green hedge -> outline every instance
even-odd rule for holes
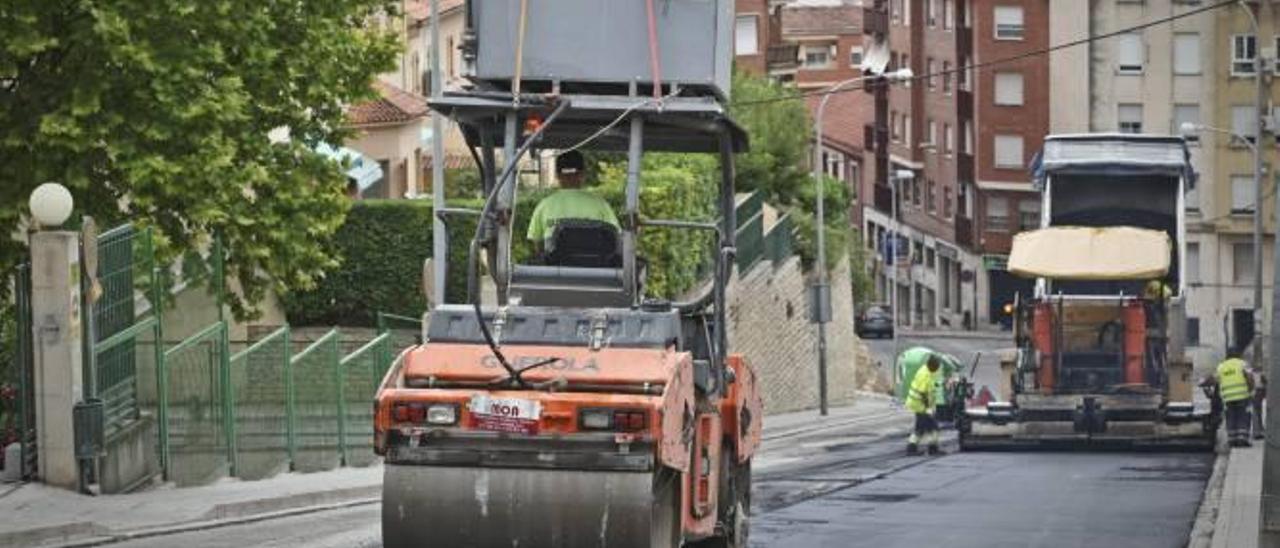
[[[432,255],[431,200],[367,200],[356,202],[329,246],[341,265],[327,273],[313,290],[286,295],[283,300],[289,321],[295,325],[373,325],[378,311],[417,317],[426,308],[421,289],[423,261]],[[675,298],[695,286],[708,271],[712,238],[709,234],[678,230],[651,228],[641,232],[639,251],[650,263],[647,291],[648,295]],[[646,168],[641,196],[641,215],[650,218],[696,220],[712,220],[716,187],[680,160],[670,159]],[[449,302],[465,302],[466,250],[475,229],[473,218],[453,218],[450,227],[450,269],[448,281]],[[517,198],[512,255],[516,263],[528,262],[533,250],[524,237],[533,208],[550,190],[521,190]],[[603,165],[600,169],[601,184],[594,189],[618,211],[623,210],[625,167]],[[450,200],[450,206],[479,209],[480,200]]]
[[[330,252],[338,257],[340,265],[326,273],[313,290],[286,295],[283,300],[289,323],[296,325],[373,325],[378,311],[416,316],[426,309],[421,287],[423,261],[432,254],[432,203],[426,200],[364,200],[355,203],[329,245]],[[464,264],[465,244],[461,242],[461,233],[475,226],[470,222],[454,228],[451,240],[455,264]],[[456,276],[450,280],[450,294],[465,292],[465,281]]]

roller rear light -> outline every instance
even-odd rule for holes
[[[579,427],[584,430],[626,432],[637,432],[645,430],[648,425],[647,417],[648,411],[638,409],[592,408],[581,410],[579,414]]]

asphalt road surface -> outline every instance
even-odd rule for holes
[[[752,547],[820,547],[875,546],[880,548],[934,546],[988,548],[1011,547],[1184,547],[1212,464],[1212,454],[1172,453],[955,453],[953,433],[944,444],[953,453],[939,457],[907,457],[902,453],[908,419],[886,405],[885,410],[832,428],[767,439],[755,464]],[[187,547],[240,548],[245,546],[329,548],[379,548],[379,506],[372,504],[281,519],[135,541],[118,545],[133,548]]]

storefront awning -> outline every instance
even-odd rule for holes
[[[382,168],[378,162],[365,156],[359,152],[345,147],[334,148],[322,143],[316,147],[316,151],[327,156],[335,161],[348,163],[348,167],[345,173],[347,177],[355,181],[362,192],[383,178]]]

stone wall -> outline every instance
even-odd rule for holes
[[[771,414],[815,408],[819,406],[817,335],[815,325],[809,322],[807,282],[798,257],[793,256],[778,264],[763,261],[738,276],[730,286],[728,316],[731,351],[744,354],[759,375],[766,412]],[[867,383],[859,376],[872,369],[868,349],[854,334],[853,319],[854,315],[847,260],[831,274],[832,320],[827,326],[829,402],[833,406],[851,404],[859,387]]]

